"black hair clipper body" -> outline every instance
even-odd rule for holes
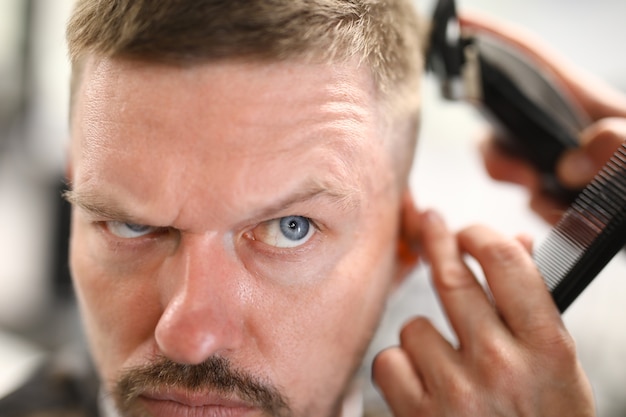
[[[572,201],[578,191],[565,189],[557,181],[555,175],[556,162],[564,150],[578,146],[578,134],[588,123],[588,117],[544,70],[537,66],[532,60],[510,45],[485,34],[463,36],[458,22],[454,0],[439,0],[433,15],[429,50],[427,56],[427,66],[439,79],[443,96],[452,100],[467,100],[476,105],[497,129],[497,137],[505,149],[526,159],[541,173],[543,186],[547,192],[566,201]]]

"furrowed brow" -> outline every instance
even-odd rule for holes
[[[78,192],[73,190],[67,190],[62,195],[64,199],[74,206],[78,207],[96,217],[114,220],[132,220],[136,218],[136,216],[134,216],[122,208],[108,202],[96,194]]]
[[[293,194],[289,195],[266,208],[262,210],[261,216],[267,215],[287,209],[297,204],[311,201],[320,198],[325,199],[342,211],[347,211],[358,208],[361,202],[359,198],[359,192],[353,189],[341,187],[342,188],[335,188],[321,184],[314,183]]]
[[[287,210],[293,206],[319,199],[329,202],[340,211],[347,212],[358,208],[361,204],[360,194],[358,190],[347,187],[334,187],[329,184],[322,184],[315,182],[308,185],[293,193],[287,195],[255,213],[255,217],[266,217],[282,211]],[[101,219],[143,224],[139,218],[110,200],[98,194],[73,190],[68,190],[62,194],[68,202],[95,217]]]

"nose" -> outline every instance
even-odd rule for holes
[[[183,238],[177,251],[168,262],[162,284],[165,308],[156,326],[155,337],[157,345],[161,353],[177,363],[190,364],[198,364],[213,355],[236,349],[242,344],[244,325],[244,299],[242,295],[240,278],[244,270],[238,263],[235,256],[228,251],[217,236],[196,236],[191,238]]]

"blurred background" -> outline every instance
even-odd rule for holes
[[[0,0],[0,260],[0,397],[9,392],[44,358],[81,345],[82,340],[66,266],[67,210],[60,198],[67,141],[67,114],[69,71],[64,42],[64,26],[72,5],[72,0]],[[528,233],[540,240],[549,229],[528,207],[526,195],[514,186],[492,182],[484,172],[475,147],[485,124],[474,110],[463,104],[441,101],[434,80],[427,76],[424,85],[424,118],[412,184],[420,206],[437,208],[446,215],[453,228],[476,222],[486,223],[508,234]],[[525,0],[457,0],[459,8],[484,11],[529,28],[577,65],[599,76],[618,89],[626,92],[626,56],[624,52],[626,4],[623,0]],[[596,390],[601,416],[625,416],[626,410],[623,388],[626,384],[626,368],[620,364],[626,359],[626,302],[626,257],[620,254],[565,314],[565,321],[577,342],[581,358]],[[428,281],[428,270],[419,268],[394,299],[371,352],[395,342],[398,329],[407,318],[416,314],[428,314],[444,331],[448,331]],[[430,15],[434,1],[415,0],[425,14]],[[376,394],[371,394],[367,401],[377,402]]]
[[[67,320],[74,317],[66,264],[66,213],[59,198],[67,137],[68,67],[64,45],[64,26],[72,5],[72,1],[0,0],[0,260],[0,397],[8,392],[18,383],[50,352],[55,352],[68,341],[78,340],[76,327]]]

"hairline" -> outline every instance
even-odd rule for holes
[[[356,62],[356,57],[327,57],[312,50],[307,53],[294,54],[282,57],[247,54],[227,56],[218,58],[202,58],[194,57],[184,60],[169,59],[161,56],[145,56],[121,53],[115,54],[106,54],[94,52],[88,52],[72,59],[71,63],[69,109],[69,118],[71,123],[76,98],[83,82],[86,64],[91,59],[107,59],[124,62],[135,62],[150,65],[176,68],[197,67],[227,62],[234,63],[264,65],[285,62],[290,62],[319,65],[341,65],[349,63],[351,59]],[[374,88],[375,99],[385,114],[395,120],[394,114],[400,118],[407,118],[419,117],[419,107],[417,103],[405,103],[399,96],[415,96],[411,94],[400,94],[398,85],[391,88],[386,84],[392,84],[382,80],[369,62],[359,60],[355,69],[366,67]],[[411,87],[418,88],[418,86],[404,86],[409,88]]]

